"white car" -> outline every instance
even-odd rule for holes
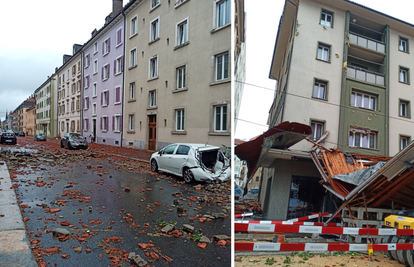
[[[186,183],[190,183],[194,181],[203,181],[210,182],[218,180],[225,181],[229,180],[231,173],[230,162],[220,150],[220,147],[208,145],[200,144],[176,143],[177,144],[172,144],[159,151],[152,154],[150,162],[151,162],[151,171],[155,172],[160,171],[176,175],[182,177]]]

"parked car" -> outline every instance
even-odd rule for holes
[[[15,144],[17,143],[17,139],[15,135],[12,131],[5,131],[7,132],[3,132],[0,137],[0,143],[3,144]]]
[[[34,138],[35,141],[46,141],[46,136],[44,134],[40,133],[38,134],[36,134]]]
[[[18,136],[25,136],[25,133],[23,132],[18,132]]]
[[[151,162],[151,170],[154,172],[160,171],[176,175],[182,177],[186,183],[190,183],[194,181],[201,181],[212,182],[218,179],[221,181],[227,181],[230,177],[231,171],[229,158],[228,160],[220,150],[220,147],[208,145],[200,144],[176,143],[177,144],[172,144],[159,151],[152,154],[150,162]]]
[[[83,149],[87,149],[88,147],[88,143],[85,138],[81,135],[77,133],[66,133],[62,138],[60,142],[60,147],[63,148],[67,145],[68,149],[78,149],[82,148]]]

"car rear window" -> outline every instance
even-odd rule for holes
[[[9,137],[13,137],[16,136],[12,133],[3,133],[3,136]]]

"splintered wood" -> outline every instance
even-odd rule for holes
[[[336,149],[332,150],[328,150],[320,153],[322,154],[321,158],[326,169],[328,176],[331,177],[334,175],[351,173],[357,170],[367,168],[361,163],[357,161],[352,157],[350,157],[352,160],[354,164],[352,165],[346,162],[346,158],[344,154],[339,150]]]

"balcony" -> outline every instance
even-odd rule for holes
[[[385,77],[384,75],[353,67],[349,66],[347,68],[347,77],[365,82],[381,86],[385,86]]]
[[[380,53],[385,54],[385,43],[378,41],[362,35],[360,35],[356,33],[351,32],[349,33],[350,39],[350,43],[353,44],[372,50],[373,50]]]

